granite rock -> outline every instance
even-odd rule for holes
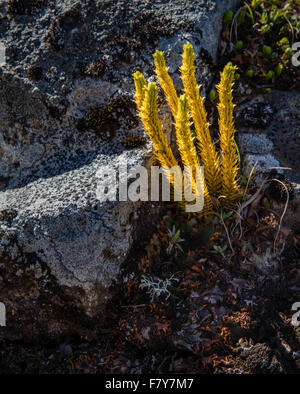
[[[111,285],[117,281],[121,266],[141,232],[137,224],[139,220],[150,224],[159,207],[141,203],[110,201],[100,203],[96,196],[97,176],[103,167],[109,165],[117,168],[121,162],[127,162],[130,168],[147,163],[149,144],[142,148],[127,151],[122,144],[124,136],[131,132],[143,135],[143,130],[137,118],[133,100],[134,93],[132,75],[135,70],[141,70],[148,80],[153,80],[153,62],[152,55],[156,48],[164,51],[177,87],[181,89],[178,68],[183,44],[189,40],[197,53],[198,79],[205,89],[211,81],[224,12],[237,6],[238,0],[182,1],[86,0],[75,2],[70,0],[18,2],[13,1],[0,3],[0,36],[6,50],[6,63],[0,67],[0,186],[1,235],[0,295],[8,306],[8,314],[23,315],[37,330],[28,330],[28,334],[38,332],[43,320],[45,332],[59,332],[61,327],[53,311],[51,319],[42,313],[41,299],[47,298],[47,303],[68,307],[72,304],[90,316],[96,316],[111,297]],[[167,111],[162,111],[167,135],[171,133],[172,121]],[[18,270],[18,297],[10,285],[16,278]],[[47,272],[47,281],[52,290],[47,293],[42,272]],[[31,288],[25,287],[29,277],[36,285]],[[67,322],[73,319],[59,318],[63,326],[68,328]]]

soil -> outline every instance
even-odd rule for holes
[[[273,183],[255,203],[256,215],[251,206],[241,228],[235,228],[236,219],[233,215],[225,221],[231,237],[232,250],[228,247],[221,253],[217,247],[228,245],[226,233],[217,219],[209,225],[192,218],[186,218],[172,209],[167,210],[150,240],[148,235],[140,239],[124,266],[121,284],[114,298],[107,307],[105,324],[94,328],[99,334],[92,339],[77,335],[60,337],[55,340],[32,343],[9,342],[2,339],[0,347],[0,370],[4,373],[38,374],[43,373],[85,374],[104,373],[198,373],[249,374],[300,373],[300,333],[291,323],[292,305],[300,299],[299,276],[300,234],[286,227],[281,228],[277,243],[274,248],[280,212],[270,213],[272,202],[270,195],[274,194]],[[142,278],[170,280],[169,292],[157,293],[152,300],[146,287],[140,287]],[[181,243],[182,251],[174,245],[170,248],[169,232],[173,227],[181,229],[180,237],[185,240]],[[244,234],[240,240],[240,230]]]

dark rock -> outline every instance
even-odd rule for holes
[[[250,105],[250,104],[246,105],[241,114],[242,118],[240,121],[241,121],[248,126],[252,126],[258,128],[264,129],[271,123],[273,116],[274,111],[270,104],[260,103],[255,103]]]
[[[190,41],[199,55],[197,62],[202,68],[196,73],[205,90],[212,78],[213,62],[216,58],[221,22],[225,10],[236,7],[238,0],[217,1],[189,0],[147,1],[123,0],[111,1],[59,1],[10,0],[7,14],[5,2],[0,3],[0,13],[7,16],[1,20],[0,30],[1,40],[6,48],[6,63],[0,70],[0,189],[0,212],[13,210],[17,215],[1,221],[1,276],[6,278],[1,283],[0,298],[15,315],[9,315],[11,334],[38,337],[38,331],[57,335],[68,330],[89,330],[93,325],[87,316],[96,319],[114,293],[112,284],[118,280],[121,266],[141,232],[137,225],[142,217],[149,221],[144,235],[154,222],[159,206],[128,202],[109,201],[102,203],[96,198],[97,186],[104,166],[111,165],[115,170],[120,163],[127,162],[129,167],[148,164],[147,146],[143,149],[124,150],[123,141],[130,133],[142,135],[141,125],[137,121],[133,101],[134,95],[133,72],[140,69],[148,79],[153,76],[152,55],[156,48],[163,50],[178,89],[182,88],[178,73],[183,43]],[[161,112],[166,134],[170,136],[174,122],[163,106]],[[80,319],[67,315],[74,308]],[[22,313],[27,318],[21,323]]]

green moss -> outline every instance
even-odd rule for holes
[[[245,74],[246,74],[247,77],[252,78],[254,75],[254,71],[251,69],[247,69]]]
[[[226,12],[224,19],[222,37],[223,45],[225,49],[219,57],[220,69],[230,61],[239,67],[240,75],[249,78],[253,78],[255,85],[263,85],[267,79],[274,87],[281,89],[287,89],[290,85],[296,90],[299,86],[299,82],[300,70],[292,66],[291,58],[293,55],[293,51],[291,47],[292,40],[295,42],[300,40],[300,3],[295,0],[288,1],[282,0],[274,0],[270,1],[262,0],[252,0],[251,2],[247,2],[239,9],[239,13],[232,17],[231,11]],[[275,75],[271,74],[269,70],[274,70]],[[234,47],[234,51],[232,51],[233,43],[235,43]]]
[[[215,89],[211,89],[209,93],[209,97],[212,102],[216,100],[218,95],[216,90]]]
[[[275,74],[271,69],[266,75],[266,79],[268,80],[274,78]]]
[[[228,24],[232,22],[233,18],[234,15],[232,10],[230,10],[225,13],[223,21]]]
[[[237,51],[241,50],[243,47],[243,41],[241,40],[239,40],[235,45],[234,49]]]
[[[266,56],[270,56],[272,52],[272,48],[270,46],[264,45],[262,49],[263,50],[263,54]]]

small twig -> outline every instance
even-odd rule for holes
[[[121,308],[135,308],[144,307],[147,305],[145,304],[142,304],[138,305],[133,305],[121,306]]]
[[[276,236],[274,242],[273,248],[274,250],[274,254],[276,251],[276,245],[278,236],[280,232],[281,227],[283,218],[284,217],[288,206],[289,198],[289,193],[287,188],[285,184],[279,180],[277,179],[273,179],[273,180],[278,182],[284,187],[287,194],[287,197],[284,209],[282,215],[281,215],[278,227],[276,234]]]
[[[276,251],[276,245],[278,237],[281,227],[283,218],[284,218],[288,206],[289,200],[289,193],[287,188],[285,184],[279,180],[275,178],[271,178],[273,179],[264,180],[261,184],[259,188],[254,195],[243,204],[240,207],[238,211],[239,213],[238,215],[239,217],[236,222],[237,224],[240,217],[240,214],[246,207],[254,202],[261,192],[261,191],[265,185],[265,184],[269,183],[273,181],[277,181],[279,183],[284,187],[287,194],[287,197],[284,209],[282,214],[281,215],[279,223],[274,242],[273,246],[274,254]]]
[[[240,206],[239,211],[241,212],[256,199],[259,195],[264,186],[269,180],[264,180],[261,184],[259,188],[254,195],[250,198],[244,203]]]
[[[263,168],[258,171],[254,174],[251,176],[256,177],[261,174],[267,172],[265,171],[274,170],[292,170],[292,168],[288,167],[265,167],[267,168]]]
[[[221,220],[226,232],[229,244],[230,247],[233,253],[235,253],[233,248],[231,242],[227,227],[223,218],[222,213],[220,216]]]
[[[291,29],[292,35],[292,46],[294,42],[294,29],[291,23],[287,17],[286,16],[285,14],[284,17],[288,23]]]
[[[257,224],[259,224],[260,220],[258,213],[255,211],[254,212],[255,216],[256,214]]]
[[[236,39],[237,41],[237,25],[236,21],[239,14],[242,10],[246,8],[246,6],[244,6],[239,9],[238,10],[234,16],[231,27],[230,32],[230,44],[232,44],[232,35],[233,27],[235,27],[235,31]]]
[[[239,239],[241,239],[243,231],[242,228],[242,217],[240,212],[242,211],[237,211],[233,210],[233,212],[237,214],[238,217],[234,227],[233,228],[231,232],[231,234],[232,236],[237,226],[241,227],[240,228],[240,234]],[[240,207],[240,204],[239,205]]]
[[[282,167],[278,166],[280,167],[267,167],[259,171],[265,172],[263,171],[276,169],[285,170],[292,170],[292,168],[288,167]]]
[[[166,356],[162,361],[158,368],[157,367],[157,372],[160,373],[161,373],[161,368],[163,365],[167,360],[170,356]]]
[[[244,193],[243,194],[242,201],[244,201],[248,188],[249,184],[255,169],[257,164],[259,163],[257,161],[252,168],[249,176],[247,182]]]

